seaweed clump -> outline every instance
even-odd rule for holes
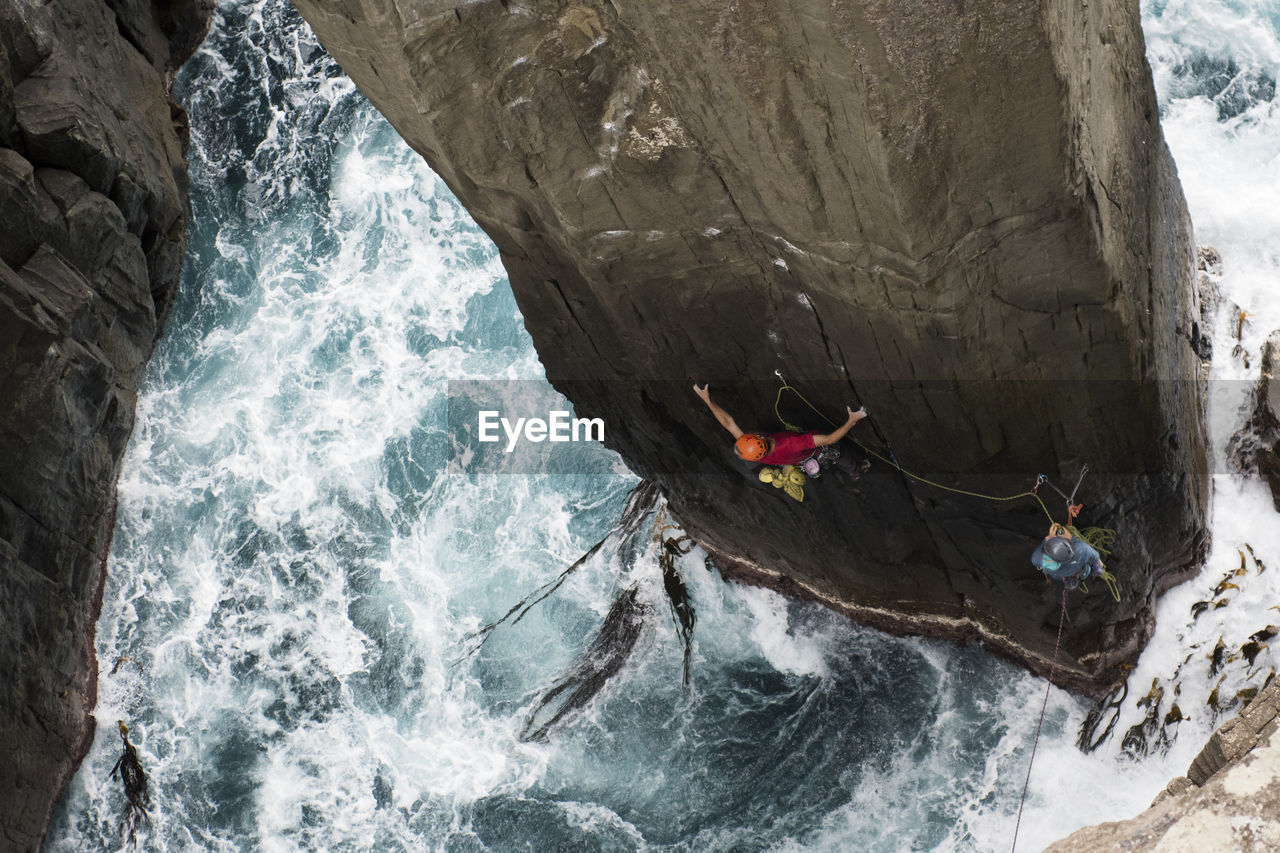
[[[138,824],[143,821],[149,821],[149,808],[151,804],[147,776],[138,758],[136,748],[129,740],[127,725],[122,721],[117,721],[123,744],[123,752],[111,771],[111,779],[119,775],[123,785],[127,801],[122,826],[127,831],[130,844],[136,845],[136,833]]]
[[[1128,677],[1133,668],[1131,664],[1121,664],[1121,676],[1111,687],[1106,695],[1096,703],[1088,713],[1080,728],[1077,739],[1077,747],[1086,754],[1094,751],[1110,737],[1118,722],[1122,708],[1128,694]],[[1098,731],[1108,711],[1112,712],[1100,735]]]
[[[659,559],[663,575],[663,583],[677,631],[683,646],[683,683],[686,688],[691,684],[691,652],[692,636],[696,621],[696,612],[687,588],[675,567],[675,558],[689,552],[693,546],[693,540],[687,536],[681,536],[677,538],[666,538],[662,540],[662,549]]]
[[[506,614],[465,637],[471,644],[458,662],[474,656],[484,645],[497,627],[509,621],[513,625],[521,621],[535,606],[558,590],[572,574],[585,565],[612,540],[621,539],[620,552],[624,563],[634,559],[635,542],[642,523],[658,503],[661,493],[657,484],[651,481],[642,481],[630,493],[620,521],[601,539],[557,577],[535,590],[512,607]]]
[[[637,588],[633,586],[625,590],[614,602],[595,638],[571,666],[566,674],[544,693],[527,719],[519,737],[523,741],[546,741],[551,730],[583,709],[590,701],[625,664],[641,635],[649,608],[637,599]]]

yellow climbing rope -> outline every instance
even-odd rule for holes
[[[1081,530],[1072,525],[1066,525],[1073,537],[1083,540],[1101,554],[1110,555],[1110,550],[1106,547],[1114,543],[1116,536],[1116,531],[1108,528],[1089,527]]]
[[[789,496],[798,502],[804,502],[804,487],[807,481],[806,475],[794,465],[787,465],[779,468],[775,467],[765,467],[760,470],[758,477],[762,482],[771,484],[776,488],[781,488]]]

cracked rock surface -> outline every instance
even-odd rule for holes
[[[66,0],[0,0],[0,672],[0,825],[0,849],[37,850],[54,805],[92,740],[97,671],[94,634],[113,522],[116,478],[132,424],[141,374],[179,280],[186,223],[185,114],[167,95],[172,72],[202,39],[212,3]]]
[[[1206,461],[1189,224],[1173,164],[1162,138],[1135,0],[1044,4],[781,0],[777,2],[412,2],[408,0],[298,0],[297,5],[329,51],[409,143],[431,163],[496,243],[549,378],[583,417],[606,418],[606,440],[639,475],[659,481],[684,525],[714,554],[723,572],[820,600],[886,630],[973,639],[1042,673],[1048,669],[1058,623],[1059,587],[1045,585],[1028,560],[1049,522],[1034,500],[988,501],[908,479],[882,460],[857,485],[813,482],[803,504],[783,498],[732,457],[727,437],[689,388],[702,381],[744,429],[773,430],[777,369],[831,419],[865,403],[872,417],[853,434],[882,455],[937,483],[997,497],[1026,492],[1041,472],[1068,489],[1087,462],[1082,523],[1115,528],[1120,534],[1110,566],[1120,580],[1121,602],[1100,589],[1072,595],[1058,670],[1066,685],[1092,693],[1104,688],[1150,637],[1153,600],[1197,564],[1205,546]],[[828,426],[795,401],[783,416],[808,429]],[[1064,503],[1042,488],[1058,521]]]

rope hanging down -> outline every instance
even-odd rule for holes
[[[1059,625],[1051,667],[1047,681],[1044,698],[1037,727],[1020,802],[1011,849],[1011,853],[1015,853],[1018,832],[1029,785],[1033,763],[1047,708],[1047,704],[1052,683],[1052,679],[1056,669],[1056,665],[1064,623],[1066,618],[1067,598],[1067,590],[1064,585],[1062,596]]]

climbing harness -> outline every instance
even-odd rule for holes
[[[1068,591],[1064,585],[1062,595],[1059,624],[1052,662],[1046,685],[1045,693],[1030,757],[1028,764],[1028,769],[1020,801],[1013,840],[1010,853],[1015,853],[1017,839],[1022,813],[1026,798],[1035,755],[1047,708],[1047,704],[1057,661],[1064,624],[1066,620]]]

